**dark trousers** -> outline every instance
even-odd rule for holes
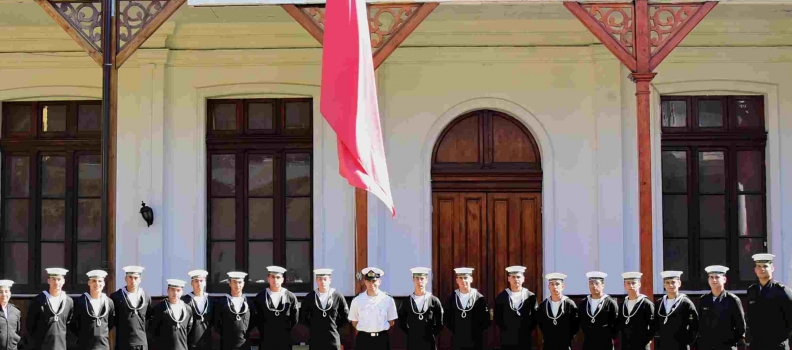
[[[121,350],[148,350],[148,346],[144,345],[140,346],[120,346],[116,349]]]
[[[391,348],[389,336],[387,331],[382,331],[376,333],[358,332],[355,341],[355,350],[390,350]]]

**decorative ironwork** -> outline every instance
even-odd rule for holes
[[[700,9],[701,5],[696,4],[694,5],[650,5],[649,11],[650,27],[650,37],[651,51],[653,53],[665,44],[665,42],[675,34],[684,24],[688,20]]]
[[[609,4],[607,5],[583,5],[583,7],[593,18],[597,19],[609,34],[628,52],[634,55],[634,42],[635,38],[634,25],[634,7],[630,4],[621,5],[615,4]]]
[[[126,44],[133,40],[137,33],[145,27],[167,4],[169,0],[134,0],[132,1],[118,1],[118,7],[117,22],[118,27],[117,36],[118,37],[117,52],[120,52]]]
[[[57,11],[70,25],[74,29],[91,45],[99,52],[101,49],[102,36],[101,32],[102,22],[101,1],[97,2],[50,2]]]
[[[301,12],[302,11],[309,17],[324,31],[325,8],[324,6],[305,6],[300,8]]]

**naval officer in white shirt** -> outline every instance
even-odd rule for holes
[[[361,271],[365,280],[366,292],[360,294],[353,299],[350,307],[349,318],[351,324],[357,331],[355,342],[355,350],[390,350],[390,342],[388,329],[393,326],[398,316],[394,298],[379,289],[384,271],[375,267],[368,267]]]

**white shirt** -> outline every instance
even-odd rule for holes
[[[510,293],[510,297],[512,304],[515,308],[516,307],[522,303],[524,294],[524,289],[522,289],[518,292],[512,292]]]
[[[636,300],[632,300],[628,298],[627,303],[627,309],[628,313],[631,313],[633,309],[636,304],[640,299],[641,298],[634,299]]]
[[[4,314],[5,318],[8,319],[8,309],[7,305],[8,307],[7,303],[6,306],[2,307]]]
[[[269,289],[267,289],[267,293],[269,296],[273,304],[273,307],[277,309],[279,306],[284,293],[284,289],[282,287],[279,292],[274,292]]]
[[[602,299],[601,298],[599,299],[589,298],[590,311],[592,315],[595,314],[596,311]]]
[[[556,316],[558,315],[558,311],[563,301],[563,299],[559,301],[554,301],[550,300],[551,306],[552,316]]]
[[[425,311],[428,307],[426,300],[427,302],[427,297],[430,293],[426,292],[424,294],[420,296],[416,296],[415,294],[411,294],[411,298],[412,298],[416,306],[416,310],[421,311]]]
[[[672,299],[670,298],[666,298],[664,305],[666,312],[666,313],[670,312],[676,300],[676,298]]]
[[[44,291],[45,296],[46,294],[47,300],[48,302],[54,311],[57,312],[59,311],[62,303],[65,292],[61,291],[61,293],[56,297],[52,296],[48,291]]]
[[[349,320],[357,322],[356,330],[372,333],[388,330],[390,326],[389,322],[398,318],[396,306],[393,298],[382,291],[378,291],[377,296],[370,296],[365,292],[360,294],[353,299],[350,307]]]
[[[459,296],[459,300],[460,304],[463,308],[466,308],[470,305],[468,305],[470,298],[470,292],[467,293],[467,294],[460,292],[457,295]]]
[[[327,304],[330,297],[334,289],[330,288],[332,289],[328,289],[325,293],[322,293],[317,290],[316,293],[319,298],[320,304],[322,308],[323,308],[327,307]]]
[[[173,314],[173,318],[177,320],[180,320],[182,315],[183,309],[183,304],[180,300],[175,304],[169,302],[171,301],[167,301],[171,310]]]
[[[89,296],[89,301],[93,311],[94,315],[100,315],[101,313],[104,299],[104,295],[103,294],[98,298],[94,298]]]
[[[128,301],[129,299],[129,304],[133,307],[137,307],[140,300],[140,294],[142,290],[141,288],[138,288],[136,292],[133,293],[128,291],[126,287],[125,288],[124,286],[123,291],[127,296]]]
[[[206,307],[207,301],[206,295],[202,296],[196,296],[192,293],[191,293],[193,298],[196,305],[197,311],[199,313],[203,313]]]
[[[230,297],[232,305],[233,305],[234,309],[234,311],[239,312],[241,312],[244,301],[244,296],[239,296],[241,297]]]

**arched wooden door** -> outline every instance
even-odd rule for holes
[[[460,116],[444,130],[434,147],[432,160],[433,230],[433,292],[444,301],[456,288],[453,268],[463,266],[475,268],[473,286],[481,292],[493,307],[495,297],[508,286],[505,267],[513,265],[527,266],[525,286],[541,297],[542,273],[541,201],[542,173],[539,149],[529,131],[516,119],[497,111],[479,110]],[[487,337],[489,348],[500,346],[494,323]],[[440,348],[450,348],[450,343],[447,334],[440,341]]]

